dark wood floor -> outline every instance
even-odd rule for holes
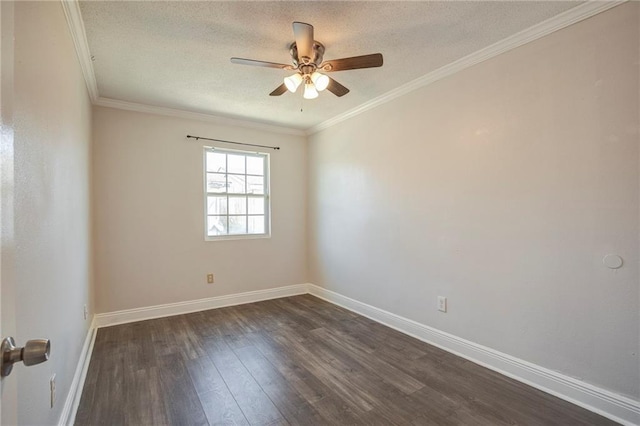
[[[76,425],[164,425],[218,424],[267,425],[406,425],[605,425],[614,423],[597,415],[309,295],[305,295],[99,329],[76,420]]]

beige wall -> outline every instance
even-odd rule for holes
[[[28,368],[18,365],[12,374],[18,375],[18,424],[30,425],[58,423],[72,380],[89,325],[83,318],[83,305],[91,302],[90,223],[89,190],[90,186],[91,106],[61,4],[57,2],[15,2],[15,47],[14,116],[15,132],[13,212],[14,220],[15,264],[2,266],[14,268],[17,332],[15,338],[20,345],[30,338],[44,337],[52,340],[51,359],[46,363]],[[49,379],[55,372],[58,400],[52,410],[49,405]]]
[[[107,312],[306,283],[306,144],[302,137],[149,114],[97,107],[94,111],[94,197],[96,240],[95,248],[97,293],[97,312]],[[187,134],[265,145],[280,146],[280,151],[262,150],[271,154],[272,238],[263,239],[204,241],[203,151],[206,141],[186,140]],[[212,285],[206,283],[206,273],[214,273],[216,282]]]
[[[350,297],[531,362],[636,399],[640,396],[639,239],[639,5],[635,3],[618,7],[411,93],[309,137],[309,258],[311,282]],[[602,259],[608,253],[620,254],[626,263],[620,270],[604,268]],[[448,296],[449,313],[439,313],[436,308],[437,295]]]

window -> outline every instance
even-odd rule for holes
[[[270,209],[269,196],[269,154],[229,150],[205,147],[205,196],[206,218],[206,239],[221,239],[225,237],[254,236],[268,236],[270,232],[269,225],[269,213]]]

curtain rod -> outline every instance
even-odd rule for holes
[[[240,145],[258,147],[267,148],[276,150],[280,150],[280,147],[267,146],[263,145],[251,144],[247,143],[235,142],[226,140],[209,138],[197,136],[188,135],[185,137],[189,138],[193,138],[197,140],[203,139],[204,140],[214,141],[219,142]]]

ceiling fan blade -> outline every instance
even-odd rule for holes
[[[231,60],[232,63],[245,65],[265,67],[284,69],[292,69],[291,65],[269,62],[233,57]]]
[[[305,56],[309,58],[313,58],[313,53],[314,33],[313,26],[309,24],[300,22],[293,22],[293,30],[299,58]]]
[[[279,96],[283,94],[287,91],[287,88],[285,84],[283,83],[274,90],[268,95],[273,96]]]
[[[334,94],[339,97],[343,96],[349,93],[349,89],[339,83],[335,80],[329,77],[330,81],[328,87],[327,85],[327,90],[328,90]]]
[[[378,67],[383,66],[383,56],[379,53],[346,58],[332,60],[323,62],[320,68],[326,71],[338,71],[356,69]]]

